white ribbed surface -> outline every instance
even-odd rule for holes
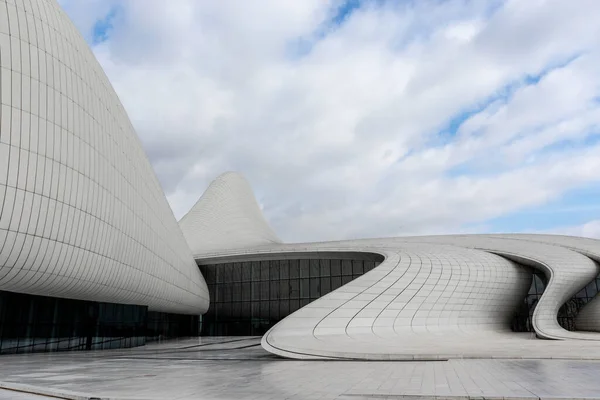
[[[594,332],[568,331],[560,327],[556,319],[560,306],[600,274],[598,265],[575,249],[592,254],[600,254],[600,241],[547,235],[449,235],[443,236],[373,239],[270,247],[269,252],[286,251],[315,251],[331,248],[340,251],[360,251],[381,252],[387,259],[375,269],[285,318],[263,337],[263,347],[276,354],[293,358],[317,358],[400,359],[425,357],[442,358],[446,355],[477,356],[499,356],[503,353],[518,357],[521,346],[531,346],[530,341],[520,343],[521,336],[510,332],[506,317],[512,314],[529,288],[531,274],[509,260],[543,271],[549,278],[549,282],[534,312],[533,325],[539,337],[551,339],[567,339],[600,340],[600,334]],[[577,321],[579,329],[597,330],[598,320],[597,297],[583,309]]]
[[[0,0],[0,79],[1,98],[0,125],[0,290],[78,299],[147,305],[153,310],[180,313],[202,313],[207,309],[209,300],[206,286],[141,145],[117,96],[89,48],[69,19],[54,0]]]
[[[534,312],[533,327],[539,337],[549,339],[577,339],[599,341],[600,335],[594,332],[567,331],[557,323],[558,308],[599,275],[600,269],[593,259],[600,260],[600,240],[547,235],[457,235],[356,240],[324,243],[280,244],[264,239],[260,232],[272,232],[262,218],[248,186],[244,183],[244,190],[230,190],[243,186],[234,182],[240,176],[229,173],[208,190],[195,221],[206,221],[205,215],[212,216],[195,237],[210,238],[211,228],[220,226],[226,234],[220,233],[202,248],[194,251],[198,260],[234,255],[238,256],[262,254],[269,257],[297,252],[317,254],[321,251],[362,252],[381,253],[386,259],[377,268],[315,301],[282,320],[263,337],[263,347],[276,354],[294,358],[347,358],[370,359],[417,358],[415,351],[439,358],[444,354],[498,355],[499,348],[506,348],[518,355],[521,335],[516,335],[509,330],[509,320],[527,292],[531,281],[531,271],[519,265],[541,270],[548,278],[548,284]],[[578,321],[579,326],[594,331],[598,325],[596,298],[587,305]],[[190,224],[185,230],[193,237],[194,228]],[[236,233],[235,226],[243,226],[242,233]],[[237,200],[226,199],[234,193]],[[495,345],[486,350],[489,342]]]
[[[543,236],[538,238],[534,235],[447,235],[449,236],[428,237],[421,239],[430,242],[447,243],[491,252],[541,271],[548,277],[548,283],[541,298],[536,307],[533,317],[533,326],[538,336],[548,339],[583,339],[600,340],[600,335],[583,332],[575,332],[567,331],[559,325],[556,317],[561,306],[590,282],[596,278],[600,272],[600,267],[589,258],[560,244],[560,240],[552,241],[545,241]]]
[[[542,271],[548,277],[548,284],[534,312],[532,323],[538,337],[548,339],[574,339],[599,341],[600,315],[600,302],[594,298],[582,311],[576,322],[582,331],[567,331],[557,323],[559,307],[599,275],[600,240],[548,235],[456,235],[392,238],[297,244],[281,244],[265,221],[246,181],[239,174],[227,173],[215,180],[200,200],[180,223],[197,259],[207,260],[235,255],[238,260],[251,255],[263,254],[269,258],[287,258],[293,252],[310,253],[317,258],[319,252],[369,252],[382,254],[386,259],[377,268],[313,302],[282,320],[263,337],[262,346],[275,354],[295,358],[351,358],[374,359],[407,358],[407,345],[427,354],[432,343],[436,357],[460,350],[461,354],[486,354],[485,342],[504,343],[517,355],[520,344],[509,327],[511,317],[529,289],[532,275],[530,268]]]
[[[242,176],[236,173],[230,172],[221,175],[211,183],[203,195],[191,209],[180,221],[181,228],[194,255],[201,255],[210,252],[251,247],[259,245],[280,243],[280,240],[269,226],[264,218],[250,186]]]
[[[421,358],[442,358],[446,355],[489,356],[528,354],[528,350],[518,350],[523,346],[531,347],[530,341],[520,343],[521,335],[511,333],[507,320],[526,294],[531,278],[530,273],[508,260],[541,270],[549,276],[549,282],[534,312],[533,325],[539,337],[551,339],[567,339],[600,340],[600,334],[594,332],[568,331],[560,327],[556,319],[559,307],[600,273],[598,265],[575,249],[597,254],[600,249],[600,241],[567,237],[540,235],[449,235],[443,236],[376,239],[270,247],[269,252],[286,251],[315,251],[331,248],[340,251],[362,251],[381,252],[387,259],[375,269],[305,307],[281,321],[263,337],[263,347],[276,354],[293,358],[321,358],[392,359]],[[583,309],[577,321],[579,329],[598,330],[597,298],[596,297]]]

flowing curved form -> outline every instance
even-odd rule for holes
[[[531,281],[531,272],[526,267],[541,270],[548,278],[548,284],[534,311],[532,323],[538,337],[546,339],[600,341],[600,335],[594,332],[598,327],[597,297],[584,307],[577,319],[577,326],[584,331],[567,331],[558,324],[557,317],[560,306],[599,275],[600,268],[592,259],[559,244],[560,239],[532,236],[527,239],[518,235],[448,235],[444,236],[375,239],[335,242],[335,248],[358,251],[380,251],[387,259],[375,269],[285,318],[264,335],[262,342],[264,349],[288,358],[377,359],[442,359],[446,357],[522,356],[523,349],[515,334],[510,332],[508,320],[524,297]],[[530,355],[539,355],[556,346],[544,340],[544,346],[528,344]],[[303,251],[313,248],[323,250],[327,243],[302,245]],[[588,244],[598,247],[599,241],[589,240]]]
[[[267,225],[246,182],[238,175],[229,173],[217,179],[190,213],[181,222],[199,263],[219,263],[219,257],[237,261],[293,259],[295,254],[316,259],[329,257],[336,252],[346,254],[381,254],[385,259],[379,266],[286,316],[263,336],[262,346],[270,352],[292,358],[373,359],[435,359],[460,356],[521,356],[522,336],[510,331],[511,318],[523,302],[531,283],[534,269],[546,276],[547,284],[533,312],[530,323],[538,338],[554,340],[535,341],[533,353],[540,355],[563,340],[577,340],[600,344],[598,300],[591,300],[576,319],[577,331],[567,330],[559,324],[557,317],[562,306],[600,274],[600,240],[547,235],[451,235],[357,240],[320,243],[282,244]],[[218,232],[212,240],[210,235],[212,231]]]
[[[434,359],[445,358],[437,354],[424,355],[424,351],[413,352],[416,347],[428,342],[430,347],[436,343],[445,342],[447,346],[438,346],[446,354],[456,341],[470,342],[489,337],[510,336],[510,323],[514,310],[525,295],[531,283],[531,274],[527,269],[504,258],[485,252],[453,246],[422,243],[407,243],[395,246],[392,240],[382,240],[378,250],[387,258],[378,267],[297,311],[284,319],[263,336],[262,346],[270,352],[289,358],[376,359]],[[338,242],[336,249],[348,248],[375,251],[373,247],[361,246],[360,241]]]
[[[208,310],[209,298],[206,284],[200,273],[139,140],[114,90],[88,46],[56,1],[0,1],[0,80],[1,92],[0,131],[0,290],[37,295],[126,304],[147,305],[150,310],[184,314],[199,314]]]
[[[179,224],[194,255],[208,254],[225,250],[244,248],[282,243],[266,221],[255,198],[250,185],[239,173],[228,172],[221,175],[211,183],[203,195],[185,216],[180,220]]]
[[[579,339],[600,340],[600,336],[583,332],[570,332],[560,326],[556,318],[560,307],[569,299],[600,274],[600,267],[594,261],[580,253],[563,246],[554,244],[550,241],[536,240],[530,236],[528,241],[518,235],[450,235],[443,237],[424,238],[425,241],[448,243],[465,247],[478,249],[497,254],[508,259],[541,271],[547,276],[548,283],[544,293],[534,312],[533,319],[533,326],[539,337],[547,339]]]

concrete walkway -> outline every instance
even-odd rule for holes
[[[275,358],[259,347],[259,338],[199,338],[153,345],[129,350],[0,356],[0,387],[14,387],[32,392],[72,399],[85,399],[92,398],[133,400],[234,399],[397,399],[402,398],[437,399],[600,399],[600,361],[589,360],[461,359],[446,361],[380,362],[342,361],[294,361]],[[30,399],[20,393],[8,398]],[[4,392],[0,391],[0,399],[4,399]]]

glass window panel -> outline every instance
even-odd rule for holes
[[[341,274],[341,260],[331,260],[331,276],[340,276]]]
[[[206,268],[206,273],[208,277],[207,280],[207,282],[211,282],[212,283],[216,282],[216,266],[214,265],[207,265]]]
[[[311,302],[311,300],[307,298],[303,299],[300,299],[300,308],[301,308],[307,305]]]
[[[214,265],[200,265],[199,268],[207,283],[207,284],[214,283],[216,280],[215,269]]]
[[[270,300],[280,299],[279,291],[280,285],[279,281],[270,281]]]
[[[223,283],[224,281],[224,277],[222,268],[222,264],[218,264],[220,265],[215,265],[215,269],[216,281],[218,283]]]
[[[231,302],[233,298],[232,294],[233,294],[232,286],[230,284],[227,284],[223,285],[223,290],[224,298],[221,300],[224,302]]]
[[[364,272],[363,261],[361,260],[353,260],[352,263],[352,273],[354,277],[356,277],[361,276]]]
[[[289,299],[290,297],[290,288],[289,281],[287,280],[282,280],[280,281],[279,282],[279,298],[282,299]]]
[[[277,260],[271,260],[270,263],[270,280],[279,280],[279,261]]]
[[[321,296],[323,296],[328,293],[331,292],[331,278],[328,276],[321,278]]]
[[[251,283],[252,293],[251,292],[251,297],[253,301],[260,300],[261,285],[260,281],[255,281]]]
[[[300,305],[299,299],[291,299],[289,302],[289,314],[291,314],[299,309]]]
[[[223,285],[216,285],[215,290],[216,295],[215,296],[215,302],[221,302],[224,297],[223,290]]]
[[[331,279],[331,291],[333,291],[341,287],[341,277],[339,276],[332,276]]]
[[[321,296],[320,291],[320,278],[311,278],[309,283],[310,285],[310,298],[314,300],[314,299],[318,299]]]
[[[232,312],[231,311],[231,303],[229,302],[227,303],[222,303],[220,306],[219,318],[223,319],[227,319],[231,317]]]
[[[543,282],[542,281],[540,277],[536,274],[534,274],[534,294],[540,294],[543,292],[544,288]]]
[[[250,281],[252,277],[252,263],[250,262],[243,262],[242,265],[241,269],[242,277],[242,281]]]
[[[300,277],[303,278],[308,278],[309,276],[309,260],[305,260],[307,259],[303,260],[299,260],[299,265]]]
[[[329,277],[331,275],[330,260],[320,260],[320,276],[325,276]]]
[[[216,285],[208,285],[209,295],[211,304],[212,302],[213,304],[216,300]]]
[[[352,281],[353,279],[354,278],[350,275],[348,276],[342,276],[342,285],[344,285]]]
[[[262,261],[260,262],[261,276],[261,280],[265,281],[269,280],[269,261]]]
[[[290,314],[289,309],[289,301],[287,300],[282,300],[279,302],[280,312],[280,318],[284,318],[288,315]]]
[[[375,262],[371,261],[365,261],[364,264],[364,273],[366,273],[370,271],[375,268]]]
[[[300,298],[308,298],[310,297],[309,286],[309,279],[301,279],[300,282]]]
[[[310,261],[309,259],[310,271],[310,276],[311,278],[320,276],[320,271],[319,260],[317,259],[311,259]]]
[[[586,292],[587,296],[590,300],[596,296],[597,292],[596,282],[594,281],[593,280],[586,288]]]
[[[352,261],[350,260],[342,260],[342,275],[352,275]]]
[[[236,318],[240,318],[242,314],[241,309],[242,302],[233,302],[232,305],[232,317],[238,319]]]
[[[242,294],[242,300],[244,301],[248,301],[252,299],[251,295],[252,291],[251,283],[249,282],[245,282],[241,284]]]
[[[242,280],[242,271],[241,273],[242,268],[242,264],[238,262],[239,263],[233,263],[233,274],[232,281],[235,282],[241,282]]]
[[[279,267],[280,279],[288,279],[289,277],[289,261],[287,260],[281,260],[279,263]]]
[[[242,299],[242,287],[240,282],[235,282],[230,285],[232,288],[232,301],[241,301]]]
[[[247,302],[243,302],[241,305],[241,316],[245,318],[250,319],[252,314],[251,313],[251,304],[253,303]]]
[[[263,300],[269,300],[269,282],[267,281],[262,281],[261,284],[261,290],[260,299]]]
[[[289,263],[289,275],[291,279],[299,278],[299,260],[290,260]]]
[[[224,279],[224,283],[229,283],[233,282],[233,264],[231,263],[228,263],[224,264],[224,272],[225,274]]]
[[[260,306],[261,302],[260,301],[256,301],[251,303],[252,314],[252,318],[260,318]]]
[[[252,281],[259,281],[260,279],[260,262],[256,261],[254,261],[251,263],[252,267]]]
[[[300,296],[300,285],[299,280],[295,279],[289,281],[290,287],[290,298],[293,299],[298,299]]]
[[[261,301],[260,304],[260,318],[265,319],[269,319],[270,317],[270,302],[268,301]]]
[[[270,319],[278,321],[281,317],[280,318],[279,306],[279,301],[270,301]]]

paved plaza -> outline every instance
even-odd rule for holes
[[[374,362],[352,361],[295,361],[277,358],[264,351],[255,337],[230,337],[226,338],[200,338],[155,344],[127,350],[57,353],[5,356],[0,357],[0,386],[69,399],[87,399],[91,398],[132,400],[235,399],[396,399],[400,398],[515,399],[569,399],[573,398],[600,399],[600,361],[587,360],[459,359],[444,361],[386,361]],[[0,390],[0,399],[40,400],[45,397],[7,390]]]

